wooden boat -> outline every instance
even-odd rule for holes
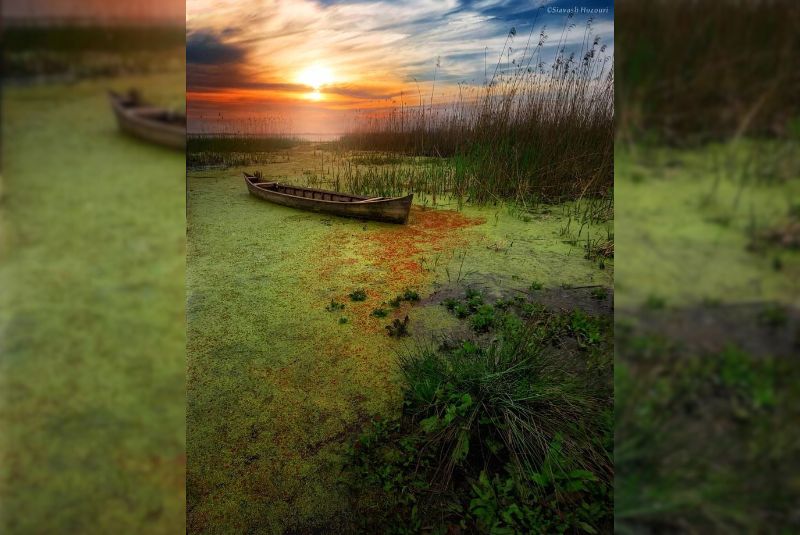
[[[134,90],[124,95],[109,90],[110,102],[121,131],[146,141],[175,149],[184,150],[186,142],[186,119],[185,115],[153,106],[141,100],[139,96]]]
[[[402,197],[387,198],[383,197],[369,197],[352,195],[331,191],[300,187],[280,184],[276,182],[262,181],[261,176],[244,173],[245,181],[250,194],[267,201],[290,207],[340,216],[403,224],[407,222],[408,217],[413,198],[413,194]]]

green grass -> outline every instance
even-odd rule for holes
[[[3,164],[0,283],[0,328],[3,332],[0,367],[0,465],[0,500],[3,504],[0,531],[11,534],[72,532],[89,533],[129,532],[174,533],[185,528],[185,363],[184,280],[185,223],[184,162],[181,155],[120,135],[108,105],[105,88],[141,87],[158,102],[183,98],[183,73],[169,75],[122,78],[76,84],[3,89]]]

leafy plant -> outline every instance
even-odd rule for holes
[[[350,293],[349,296],[352,301],[357,302],[365,301],[367,299],[367,295],[364,289],[357,289]]]
[[[490,305],[482,305],[476,310],[475,314],[471,316],[470,321],[472,329],[478,333],[487,332],[494,327],[496,322],[495,309]]]
[[[589,316],[584,312],[579,309],[575,309],[570,316],[570,327],[576,338],[580,347],[584,348],[590,346],[597,345],[602,339],[602,330],[599,321]]]
[[[460,304],[456,305],[453,311],[457,318],[462,319],[468,317],[470,313],[470,309],[466,305],[458,303]]]
[[[646,299],[644,304],[646,308],[653,310],[658,310],[662,309],[666,307],[666,299],[660,296],[656,295],[649,295]]]

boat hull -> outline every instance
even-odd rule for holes
[[[263,200],[288,207],[339,216],[386,222],[403,224],[407,222],[414,194],[408,196],[388,199],[371,200],[366,197],[347,195],[331,191],[289,186],[266,182],[260,182],[255,178],[249,175],[245,175],[245,181],[250,194]]]
[[[110,97],[113,110],[120,130],[127,134],[149,142],[181,151],[185,149],[186,143],[186,127],[157,120],[159,116],[167,111],[149,107],[126,107],[123,98],[119,95],[112,93]]]

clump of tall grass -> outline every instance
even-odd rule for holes
[[[564,316],[554,315],[542,309],[526,325],[514,313],[503,313],[488,304],[476,307],[471,319],[485,315],[489,309],[493,318],[492,324],[478,332],[497,329],[494,339],[486,345],[467,340],[452,347],[423,347],[401,356],[400,367],[406,386],[406,406],[427,433],[430,446],[442,454],[441,475],[448,480],[455,465],[466,459],[472,446],[490,437],[497,441],[496,451],[502,450],[509,461],[522,471],[539,469],[544,461],[550,444],[557,437],[566,456],[579,465],[599,474],[610,472],[608,454],[594,448],[598,445],[590,422],[603,411],[602,388],[587,382],[580,359],[563,351],[551,350],[569,335],[580,339],[584,330],[599,331],[600,323],[579,312]],[[592,328],[575,327],[576,318],[588,325]]]
[[[502,199],[524,200],[533,198],[554,201],[606,193],[613,183],[613,59],[588,22],[579,48],[572,50],[565,44],[575,27],[570,21],[557,39],[555,59],[545,62],[545,50],[550,41],[549,33],[543,30],[536,36],[531,32],[521,52],[511,58],[516,31],[512,28],[492,74],[481,87],[460,85],[457,96],[445,103],[434,103],[434,89],[427,104],[420,90],[418,103],[410,106],[403,102],[389,112],[363,116],[350,133],[342,136],[341,145],[348,149],[373,150],[448,158],[447,165],[441,169],[432,166],[431,172],[440,171],[453,193],[479,203]],[[380,182],[381,175],[356,177],[363,180]]]

